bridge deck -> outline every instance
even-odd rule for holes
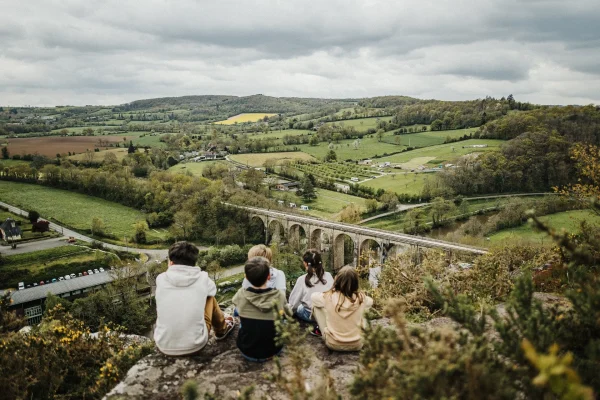
[[[393,242],[402,243],[429,248],[440,248],[445,250],[458,251],[479,254],[485,254],[489,251],[486,249],[450,242],[406,234],[393,232],[372,228],[368,228],[351,224],[323,220],[315,217],[308,217],[271,210],[245,206],[241,206],[225,203],[227,205],[247,210],[253,213],[279,219],[285,219],[291,222],[294,222],[356,234],[373,237]]]

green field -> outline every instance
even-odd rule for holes
[[[500,140],[486,139],[470,139],[470,140],[427,147],[413,150],[378,159],[377,162],[405,163],[410,161],[415,158],[426,157],[430,158],[429,164],[434,165],[445,162],[454,161],[461,156],[473,153],[479,153],[487,151],[498,151],[501,145],[504,141]],[[471,148],[464,146],[481,145],[485,145],[489,146],[484,148]]]
[[[333,142],[333,149],[336,153],[338,160],[356,160],[380,156],[386,153],[388,154],[400,151],[405,147],[383,142],[378,142],[377,138],[368,136],[360,140],[359,148],[355,149],[353,145],[355,139],[341,140],[337,143]],[[295,147],[304,152],[322,160],[329,151],[329,143],[320,143],[316,146],[306,145],[289,146],[290,148]]]
[[[322,189],[317,189],[317,199],[311,202],[305,202],[302,198],[295,195],[295,193],[291,192],[272,191],[271,193],[274,198],[280,199],[285,201],[286,205],[290,202],[296,203],[298,207],[302,204],[305,204],[309,206],[309,211],[303,211],[303,213],[326,219],[334,220],[343,207],[352,203],[359,205],[364,211],[366,199],[338,192]]]
[[[26,165],[30,163],[29,161],[20,160],[4,159],[0,159],[0,166],[5,167],[13,167],[19,165]]]
[[[377,125],[379,121],[390,121],[392,118],[392,116],[387,116],[385,117],[375,117],[355,119],[331,122],[326,123],[326,125],[331,125],[350,127],[354,127],[357,131],[361,132],[365,132],[369,129],[377,129]]]
[[[270,153],[250,153],[231,155],[229,158],[234,161],[254,167],[262,167],[266,160],[273,159],[279,162],[286,160],[300,160],[311,161],[314,159],[309,155],[302,152],[274,152]]]
[[[68,191],[46,187],[39,185],[0,181],[0,200],[9,204],[28,210],[33,209],[39,212],[43,219],[51,219],[78,230],[86,231],[90,229],[93,217],[98,217],[103,221],[106,233],[116,236],[121,241],[125,236],[131,237],[135,234],[133,226],[136,222],[145,220],[145,216],[141,211],[95,197]],[[162,239],[165,233],[151,229],[147,231],[148,240]]]
[[[267,133],[253,133],[247,135],[248,139],[252,140],[265,139],[280,139],[282,140],[284,136],[294,136],[307,135],[313,132],[309,130],[287,129],[285,130],[274,130]]]
[[[81,272],[100,267],[106,268],[113,262],[117,261],[115,255],[90,249],[89,247],[65,245],[64,246],[22,254],[6,256],[0,274],[0,288],[16,288],[19,281],[28,284],[36,283],[68,274]]]
[[[395,192],[399,194],[404,193],[412,195],[421,193],[424,183],[426,179],[433,179],[434,177],[432,173],[415,173],[407,172],[405,173],[396,173],[387,175],[361,183],[361,186],[371,187],[375,189],[382,189]]]
[[[443,144],[448,139],[455,139],[472,133],[478,131],[479,128],[472,128],[468,129],[453,130],[441,131],[431,131],[416,133],[412,133],[397,135],[389,135],[384,136],[383,141],[387,143],[398,144],[408,147],[425,147]]]
[[[540,220],[558,231],[564,230],[570,233],[577,232],[580,226],[581,221],[585,221],[591,224],[600,224],[600,216],[589,210],[573,210],[540,217]],[[554,243],[548,235],[542,232],[537,232],[530,224],[526,224],[519,227],[502,230],[490,236],[490,242],[493,244],[499,244],[507,242],[531,243],[534,244],[551,245]]]
[[[201,176],[204,169],[210,165],[218,164],[222,164],[226,165],[229,164],[225,161],[219,161],[212,161],[194,162],[180,163],[168,169],[169,172],[180,173],[190,173],[196,176]]]

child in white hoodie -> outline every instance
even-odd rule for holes
[[[303,254],[303,262],[307,273],[299,277],[289,297],[289,306],[296,316],[304,321],[311,322],[312,306],[311,294],[315,293],[320,293],[329,290],[333,284],[333,278],[331,274],[325,271],[323,265],[320,253],[316,250],[310,249]]]
[[[232,317],[224,315],[215,299],[216,291],[216,285],[208,276],[206,272],[195,266],[198,255],[198,250],[193,244],[186,242],[177,242],[169,248],[169,266],[167,271],[159,275],[156,280],[156,287],[157,319],[154,334],[154,340],[159,350],[166,355],[175,356],[192,355],[200,351],[208,341],[208,334],[213,327],[217,340],[222,340],[234,329],[235,323]]]

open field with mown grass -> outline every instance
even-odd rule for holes
[[[325,219],[335,220],[338,214],[344,206],[354,203],[361,207],[363,211],[366,209],[365,203],[366,199],[339,192],[322,189],[316,189],[317,198],[311,202],[305,202],[302,198],[297,196],[294,192],[271,191],[272,197],[279,199],[284,200],[286,206],[291,202],[296,203],[299,209],[300,205],[304,204],[309,206],[309,211],[301,211],[304,213]]]
[[[217,161],[190,162],[182,163],[181,162],[172,167],[167,171],[177,173],[190,173],[196,176],[201,176],[204,169],[210,165],[221,164],[227,165],[228,164],[232,165],[226,161],[217,160]]]
[[[251,133],[247,135],[247,138],[251,140],[266,139],[278,139],[283,140],[283,136],[295,136],[308,135],[314,132],[313,131],[307,130],[289,129],[284,130],[274,130],[267,133]]]
[[[239,154],[228,156],[231,160],[254,167],[262,167],[266,160],[273,159],[280,163],[286,160],[297,160],[312,161],[315,159],[310,155],[303,152],[274,152],[270,153],[253,153]]]
[[[98,152],[94,152],[93,162],[98,163],[103,162],[105,156],[110,153],[114,154],[117,158],[118,161],[122,161],[128,154],[128,148],[111,148],[113,149],[102,150]],[[87,156],[86,153],[81,153],[75,155],[69,156],[68,159],[81,162],[86,160]]]
[[[357,150],[353,147],[354,139],[344,140],[340,140],[339,143],[333,142],[333,149],[336,153],[338,160],[357,160],[369,158],[376,156],[381,156],[385,153],[389,154],[403,150],[404,146],[400,146],[383,142],[378,142],[376,138],[369,136],[360,140],[360,144]],[[316,146],[312,146],[308,144],[287,146],[290,148],[297,148],[301,151],[311,155],[322,160],[329,151],[329,143],[322,142]]]
[[[564,229],[567,232],[574,233],[579,230],[581,222],[585,221],[591,224],[600,224],[600,216],[589,210],[573,210],[540,217],[540,220],[559,232]],[[537,232],[530,224],[526,224],[519,227],[502,230],[490,235],[490,243],[496,245],[508,242],[528,243],[546,245],[553,245],[554,243],[548,235],[542,232]]]
[[[0,200],[26,210],[37,210],[43,219],[52,219],[69,227],[83,231],[90,230],[93,217],[98,217],[103,221],[106,233],[113,235],[121,242],[126,235],[130,239],[135,233],[133,225],[137,222],[145,220],[145,214],[135,209],[94,197],[64,190],[51,188],[39,185],[13,182],[0,181]],[[165,232],[150,230],[146,231],[148,240],[162,239]]]
[[[409,133],[397,135],[387,133],[383,139],[384,142],[393,144],[397,144],[409,147],[425,147],[443,144],[448,139],[456,139],[475,132],[480,128],[468,128],[470,129],[465,129],[441,131],[431,131],[416,133]]]
[[[464,141],[421,148],[378,159],[377,162],[405,163],[410,161],[415,158],[422,157],[433,157],[428,163],[432,166],[443,163],[454,161],[463,155],[475,153],[481,153],[487,151],[498,151],[504,141],[500,140],[486,139],[471,139]],[[479,148],[466,147],[473,145],[486,145],[489,147]]]
[[[405,173],[397,173],[388,175],[361,183],[361,186],[371,187],[375,189],[382,189],[400,194],[404,193],[411,195],[420,194],[423,188],[424,182],[428,179],[432,179],[435,177],[430,173],[417,173],[407,172]]]
[[[277,115],[273,113],[243,113],[231,117],[226,120],[214,122],[216,124],[228,125],[232,125],[238,123],[251,122],[255,122],[259,121],[265,117],[271,117]]]
[[[365,132],[369,129],[377,129],[377,125],[379,121],[390,121],[392,118],[392,116],[387,116],[383,117],[374,117],[354,119],[344,120],[343,121],[327,122],[326,125],[331,125],[350,127],[354,127],[357,131],[361,132]]]
[[[0,271],[0,288],[16,288],[19,282],[30,284],[37,283],[73,273],[77,274],[87,270],[101,267],[106,268],[118,260],[115,255],[81,246],[66,245],[60,247],[4,257],[4,263]]]

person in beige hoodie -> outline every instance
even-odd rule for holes
[[[313,293],[311,297],[313,309],[312,314],[318,325],[318,329],[313,330],[313,334],[322,336],[327,347],[332,350],[339,351],[360,351],[363,345],[361,332],[364,312],[372,306],[374,300],[359,291],[359,276],[353,267],[346,266],[336,275],[332,289],[323,293]]]

